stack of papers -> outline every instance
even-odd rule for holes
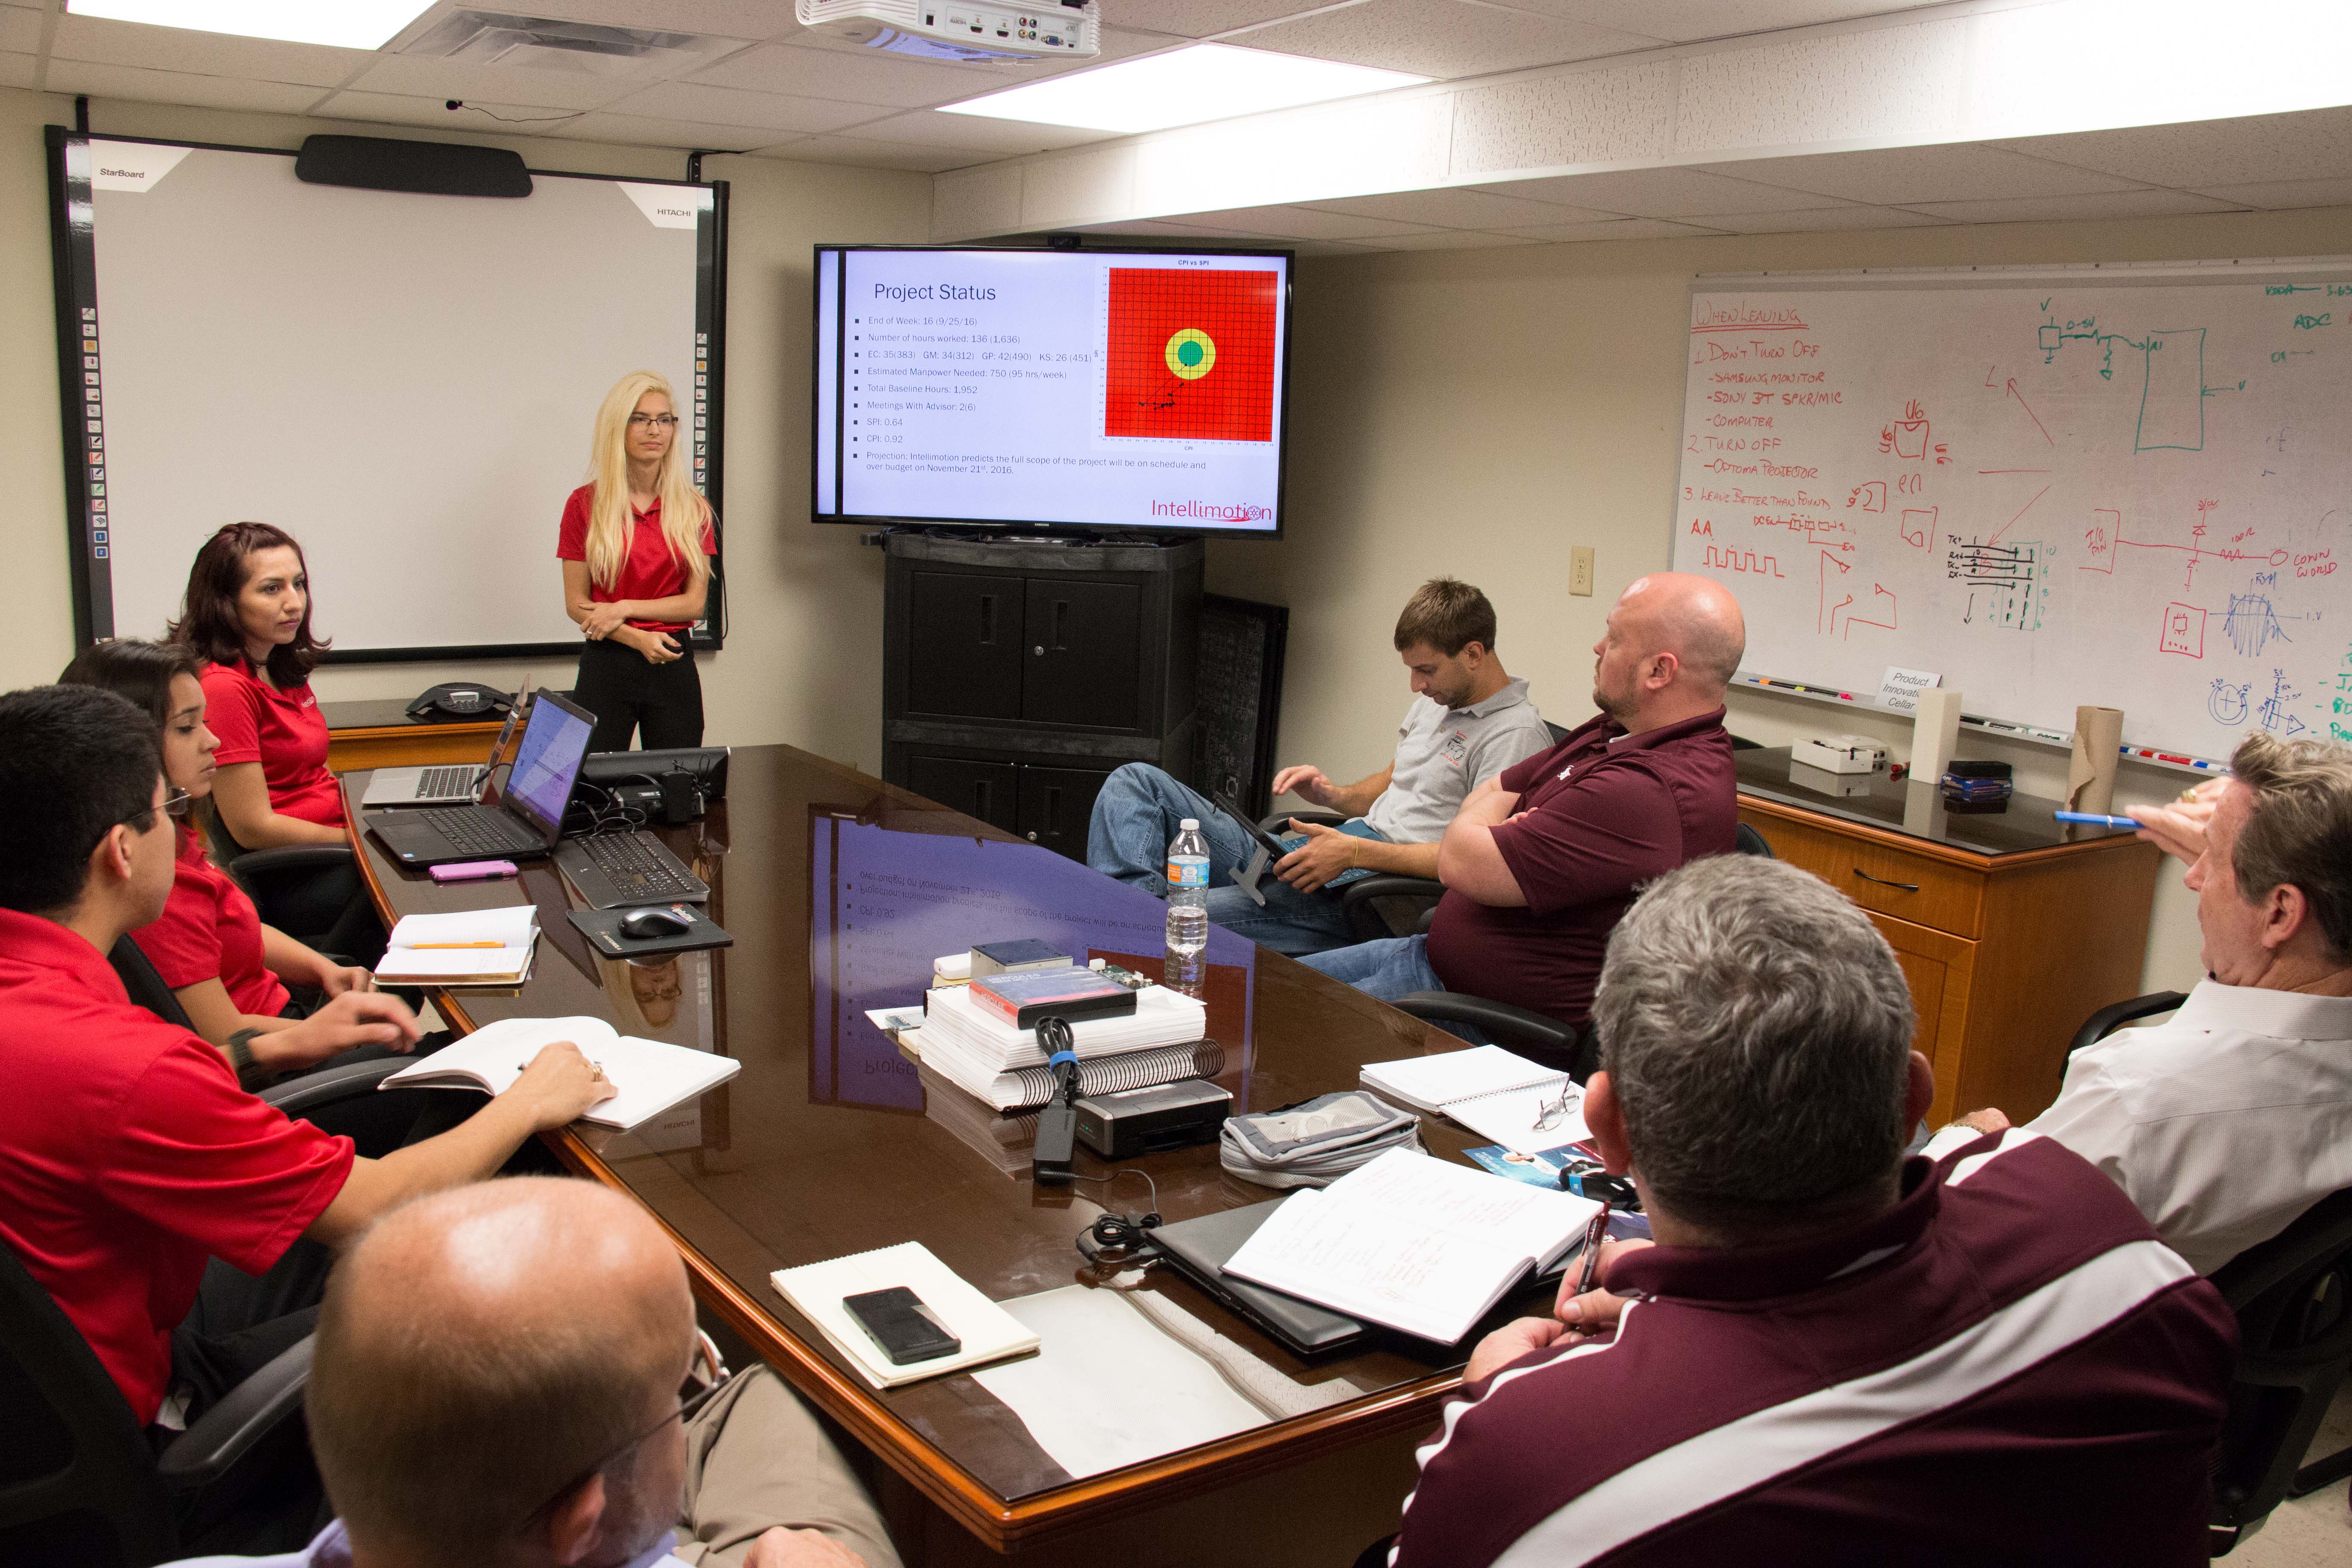
[[[1038,1333],[1020,1322],[946,1267],[920,1243],[908,1243],[772,1273],[772,1283],[876,1389],[884,1389],[1034,1351],[1041,1342]],[[961,1341],[961,1350],[926,1361],[895,1364],[843,1305],[844,1297],[899,1286],[910,1288],[950,1334]]]
[[[405,916],[392,930],[386,952],[373,972],[381,984],[445,987],[474,985],[517,986],[529,978],[538,933],[536,906],[525,904],[495,909]]]
[[[1224,1272],[1339,1311],[1445,1344],[1458,1343],[1521,1279],[1549,1268],[1578,1246],[1599,1204],[1566,1193],[1546,1190],[1397,1149],[1325,1188],[1294,1192],[1223,1267]]]
[[[1087,1092],[1107,1092],[1215,1074],[1223,1068],[1222,1054],[1204,1055],[1205,1009],[1200,1001],[1156,984],[1139,991],[1133,1014],[1074,1020],[1070,1025],[1083,1087]],[[924,1065],[968,1093],[1001,1110],[1034,1107],[1050,1098],[1051,1078],[1043,1071],[1047,1054],[1036,1045],[1034,1029],[1019,1029],[974,1005],[966,987],[930,990],[922,1026],[911,1036]]]
[[[1581,1111],[1582,1090],[1566,1074],[1497,1047],[1488,1046],[1367,1065],[1360,1070],[1363,1084],[1392,1099],[1447,1117],[1517,1153],[1535,1153],[1586,1141],[1591,1135]],[[1564,1097],[1565,1109],[1549,1116]]]
[[[737,1075],[741,1064],[733,1058],[659,1041],[620,1036],[604,1021],[588,1016],[546,1019],[507,1019],[495,1022],[383,1079],[379,1089],[424,1088],[472,1089],[498,1095],[510,1086],[543,1047],[560,1041],[572,1041],[614,1084],[616,1093],[583,1113],[580,1121],[627,1131]]]

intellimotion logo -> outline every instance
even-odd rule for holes
[[[1220,503],[1189,500],[1174,501],[1154,500],[1151,504],[1151,516],[1241,522],[1252,522],[1267,520],[1273,515],[1270,509],[1253,503]]]

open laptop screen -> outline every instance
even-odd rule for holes
[[[546,837],[551,845],[555,840],[593,731],[593,720],[582,710],[550,692],[541,691],[534,700],[504,793],[504,802]]]

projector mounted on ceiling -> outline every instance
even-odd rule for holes
[[[796,0],[796,17],[804,27],[871,48],[927,58],[1013,63],[1064,58],[1091,58],[1100,54],[1098,0]]]

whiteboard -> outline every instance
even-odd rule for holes
[[[195,550],[223,523],[253,519],[280,526],[303,544],[313,584],[313,628],[341,659],[562,650],[580,640],[562,606],[555,534],[566,496],[589,478],[591,426],[603,395],[626,372],[657,370],[677,389],[681,441],[707,493],[716,495],[720,373],[713,282],[719,217],[710,187],[534,173],[531,195],[506,200],[364,190],[299,182],[290,152],[99,140],[60,148],[68,191],[79,174],[88,222],[68,237],[82,249],[60,335],[84,395],[68,401],[68,442],[82,450],[76,606],[81,637],[158,636],[177,614]]]
[[[1720,580],[1741,599],[1749,632],[1744,673],[1875,698],[1888,666],[1936,672],[1967,710],[2065,735],[2081,703],[2122,708],[2126,742],[2220,759],[2249,731],[2352,739],[2352,263],[2340,261],[2113,269],[1699,281],[1693,290],[1674,564]]]

